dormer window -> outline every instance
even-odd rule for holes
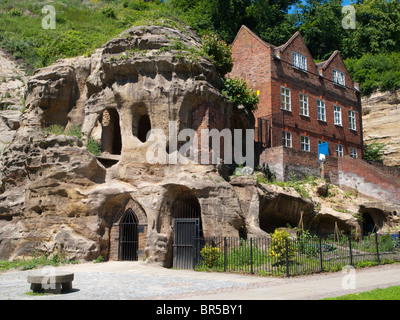
[[[333,69],[333,82],[342,86],[345,86],[345,80],[344,73],[340,71]]]
[[[307,71],[307,60],[305,56],[296,52],[293,52],[293,66],[302,70]]]

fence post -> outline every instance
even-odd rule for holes
[[[378,236],[377,232],[375,232],[375,237],[376,247],[377,261],[378,265],[380,264],[379,251]]]
[[[224,237],[224,272],[226,272],[226,250],[227,244],[226,237]]]
[[[349,245],[350,261],[350,265],[354,266],[353,265],[353,260],[352,251],[351,240],[351,236],[350,234],[348,238],[349,240]]]
[[[193,245],[193,270],[197,269],[196,268],[197,260],[198,244],[197,246],[198,240],[195,236],[194,238]]]
[[[251,274],[254,274],[253,267],[253,260],[252,245],[252,238],[250,238],[250,256],[251,270],[250,269]]]
[[[320,264],[321,272],[323,272],[323,265],[322,250],[322,239],[323,238],[319,237],[319,244],[320,260]]]
[[[288,240],[289,239],[285,238],[286,255],[286,274],[288,278],[289,276],[289,258],[288,253],[289,255],[288,250],[289,246],[288,245]]]

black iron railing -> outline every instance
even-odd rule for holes
[[[265,238],[252,238],[245,240],[232,237],[220,237],[198,238],[194,239],[194,269],[200,271],[205,270],[227,272],[249,273],[253,274],[279,276],[289,276],[331,271],[337,271],[348,265],[359,266],[376,265],[391,262],[400,261],[400,234],[391,234],[383,235],[373,234],[366,237],[358,238],[348,236],[316,237],[302,237],[281,239]]]

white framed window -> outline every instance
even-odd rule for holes
[[[337,125],[342,126],[342,122],[341,107],[336,105],[333,106],[334,110],[334,124]]]
[[[317,99],[317,119],[321,121],[326,121],[326,114],[325,105],[325,101]]]
[[[342,157],[343,155],[343,145],[337,144],[336,145],[336,156],[338,157]]]
[[[344,73],[340,71],[333,69],[333,82],[340,85],[345,86],[345,80]]]
[[[290,89],[285,87],[281,87],[281,109],[288,111],[291,111],[291,96]]]
[[[291,148],[292,146],[292,136],[291,132],[286,131],[282,131],[282,145],[285,147]]]
[[[300,114],[304,116],[309,116],[308,98],[308,95],[300,93],[299,95],[300,107]]]
[[[296,52],[293,52],[293,66],[302,70],[307,71],[307,60],[305,56]]]
[[[306,136],[301,135],[300,137],[301,139],[301,150],[306,151],[310,151],[310,138]]]
[[[356,112],[351,110],[348,110],[349,120],[349,128],[352,130],[356,130]]]
[[[357,148],[354,148],[350,147],[350,155],[352,158],[356,158],[358,157],[357,152]]]

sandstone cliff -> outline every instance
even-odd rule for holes
[[[303,220],[305,227],[317,232],[330,233],[337,223],[343,231],[362,230],[362,224],[356,215],[368,212],[381,229],[396,228],[400,209],[394,206],[386,209],[382,204],[359,198],[349,200],[349,208],[336,207],[346,196],[342,191],[338,199],[327,202],[317,194],[315,186],[309,191],[310,197],[305,197],[294,190],[256,182],[256,175],[228,180],[222,166],[199,164],[193,161],[175,164],[149,163],[145,153],[154,144],[153,135],[147,136],[148,129],[156,128],[168,133],[170,120],[176,122],[178,129],[190,128],[197,132],[204,128],[233,129],[239,121],[242,129],[251,128],[254,123],[252,116],[235,108],[220,92],[222,82],[212,61],[198,54],[201,45],[200,38],[189,29],[179,30],[156,26],[133,27],[89,56],[57,61],[54,65],[38,70],[26,82],[25,102],[26,110],[20,117],[19,126],[1,157],[0,188],[0,260],[31,255],[35,250],[51,253],[62,251],[69,258],[91,260],[101,255],[107,259],[119,259],[120,224],[126,212],[133,211],[139,224],[138,251],[150,261],[172,266],[174,219],[183,217],[178,208],[190,202],[198,205],[203,234],[207,236],[237,236],[245,232],[248,237],[268,236],[272,229],[289,224],[296,226]],[[82,136],[55,135],[43,129],[53,125],[81,128]],[[100,156],[93,155],[86,146],[90,140],[100,144],[102,152]],[[171,156],[171,149],[168,144],[159,150],[159,156]],[[183,194],[186,200],[179,202]]]
[[[384,153],[384,157],[383,161],[385,165],[392,166],[400,166],[400,116],[399,91],[393,93],[389,92],[378,92],[374,93],[369,96],[362,99],[363,119],[363,126],[364,142],[368,144],[372,142],[384,143],[387,146],[383,149]]]

